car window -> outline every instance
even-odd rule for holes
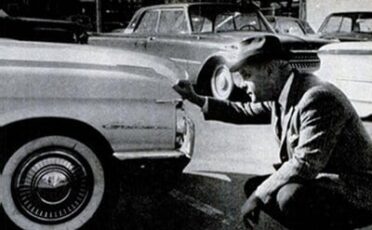
[[[332,16],[334,17],[330,17],[327,23],[324,28],[323,27],[322,33],[326,33],[343,32],[351,32],[352,26],[352,19],[347,17],[337,16]]]
[[[155,33],[156,29],[157,19],[158,21],[158,15],[159,15],[158,11],[146,11],[139,22],[137,27],[134,32],[136,33],[145,34]]]
[[[236,12],[232,13],[226,13],[217,15],[215,21],[215,32],[234,31],[240,30],[257,31],[266,31],[265,27],[260,19],[256,13],[243,13]]]
[[[352,19],[347,17],[343,17],[342,20],[341,25],[339,29],[339,32],[351,32],[352,30]]]
[[[192,31],[196,33],[205,32],[218,32],[237,31],[241,30],[264,31],[269,31],[271,32],[269,27],[264,22],[262,16],[253,9],[248,9],[248,8],[243,11],[236,5],[195,5],[189,7],[189,15],[190,15]]]
[[[188,32],[186,18],[183,10],[164,10],[163,12],[162,10],[160,17],[158,33],[171,34],[183,34]]]
[[[236,27],[235,28],[234,17],[235,17],[239,14],[237,13],[230,13],[226,14],[218,14],[215,20],[215,31],[219,32],[224,31],[234,31]]]
[[[260,17],[258,17],[257,13],[249,13],[244,14],[240,14],[235,20],[237,29],[240,30],[247,30],[262,31],[266,31],[265,27]]]
[[[301,36],[305,35],[305,33],[301,26],[297,21],[286,20],[282,22],[280,25],[280,31],[282,31],[282,33],[299,36]]]
[[[197,33],[206,32],[212,32],[213,30],[212,21],[206,17],[204,17],[197,15],[191,15],[191,21],[193,29],[193,31]]]
[[[359,26],[359,32],[365,33],[369,33],[372,32],[372,18],[367,18],[369,19],[365,18],[367,19],[359,19],[358,18],[357,23]]]
[[[330,17],[327,22],[325,26],[322,31],[322,32],[326,33],[330,33],[338,31],[338,29],[341,23],[342,19],[342,17]]]

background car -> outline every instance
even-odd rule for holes
[[[69,43],[75,43],[86,44],[88,39],[88,35],[85,28],[81,25],[75,22],[70,21],[66,20],[57,20],[36,18],[24,17],[13,17],[8,15],[1,9],[0,18],[0,37],[7,38],[11,38],[19,40],[38,41],[60,42]]]
[[[329,15],[324,21],[319,30],[319,35],[323,38],[336,40],[341,42],[324,46],[319,51],[319,56],[321,60],[321,66],[317,74],[323,78],[333,83],[343,90],[352,102],[358,113],[363,118],[372,121],[372,96],[370,89],[372,85],[371,65],[372,57],[372,12],[337,12]]]
[[[287,34],[297,36],[311,36],[315,34],[315,33],[311,26],[306,21],[291,17],[277,16],[266,16],[266,18],[275,31],[276,32],[280,34]]]
[[[2,204],[2,226],[12,228],[7,224],[11,223],[23,229],[76,229],[88,225],[87,229],[101,228],[93,222],[104,223],[101,215],[116,196],[119,185],[116,170],[125,166],[142,170],[150,168],[156,170],[158,164],[167,165],[166,170],[175,178],[182,173],[193,152],[194,134],[193,123],[185,114],[179,95],[171,88],[174,83],[186,77],[185,72],[169,61],[147,55],[95,47],[61,44],[30,42],[22,42],[3,39],[0,43],[0,68],[1,72],[0,97],[0,135],[1,141],[0,168],[0,204]],[[155,172],[160,181],[166,171]],[[134,178],[124,187],[129,188],[133,183]]]
[[[367,120],[372,121],[372,93],[371,89],[372,85],[372,41],[366,42],[343,42],[326,45],[319,50],[319,56],[321,60],[321,66],[319,70],[316,74],[333,83],[337,86],[346,94],[353,104],[359,115]]]
[[[372,41],[372,12],[339,12],[337,13],[333,13],[326,17],[324,21],[319,29],[318,33],[321,38],[332,39],[337,39],[340,41]]]
[[[220,99],[233,99],[241,96],[236,88],[236,78],[232,76],[220,54],[222,52],[235,51],[251,45],[265,35],[273,36],[274,32],[265,18],[255,5],[248,5],[243,9],[236,4],[220,3],[185,3],[183,4],[175,4],[159,5],[141,8],[133,17],[125,31],[121,33],[98,34],[89,38],[88,44],[115,47],[127,50],[136,50],[170,59],[187,70],[192,81],[199,93],[213,96]],[[319,39],[305,38],[283,35],[277,35],[284,47],[292,52],[291,63],[301,70],[310,71],[316,70],[320,63],[316,53],[318,48],[329,41]]]

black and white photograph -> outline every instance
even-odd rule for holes
[[[372,1],[367,0],[23,0],[0,0],[0,230],[298,230],[372,230]]]

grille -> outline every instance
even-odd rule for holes
[[[290,59],[289,61],[291,66],[301,72],[313,72],[319,69],[320,65],[320,60],[317,54],[317,50],[292,50],[290,55]]]

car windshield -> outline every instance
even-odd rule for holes
[[[292,20],[286,20],[279,26],[280,30],[280,33],[288,34],[293,35],[301,36],[305,35],[305,32],[301,25],[296,21]]]
[[[261,16],[258,12],[254,10],[241,12],[236,6],[230,5],[196,5],[190,7],[189,11],[191,19],[193,32],[196,33],[221,32],[240,31],[269,31],[269,29],[264,22]]]
[[[314,31],[309,24],[305,21],[300,20],[295,18],[287,17],[281,17],[267,16],[267,19],[270,24],[275,30],[277,32],[280,34],[287,34],[299,36],[303,36],[309,34],[314,34],[315,32]]]

